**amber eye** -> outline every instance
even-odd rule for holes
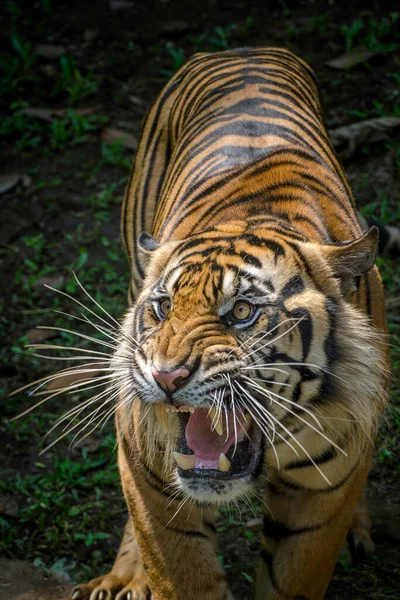
[[[249,303],[245,301],[237,301],[233,307],[232,312],[235,319],[239,321],[249,319],[253,312],[253,306]]]
[[[168,298],[163,298],[165,299],[160,299],[158,303],[158,307],[159,317],[164,318],[170,313],[172,306],[171,300]]]

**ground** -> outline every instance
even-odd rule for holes
[[[9,420],[35,403],[25,392],[6,398],[6,394],[51,372],[59,363],[35,357],[23,348],[27,342],[51,338],[55,345],[86,347],[90,342],[71,333],[71,329],[87,334],[91,326],[53,311],[80,315],[81,307],[69,298],[42,286],[46,282],[105,316],[81,291],[71,272],[112,316],[120,319],[126,306],[127,266],[119,234],[120,203],[144,112],[169,76],[195,51],[211,51],[229,47],[272,45],[289,47],[310,63],[317,73],[329,130],[376,117],[400,117],[399,14],[393,12],[393,3],[321,1],[192,1],[157,0],[153,2],[89,1],[81,4],[43,0],[29,1],[7,0],[1,16],[0,94],[1,170],[0,176],[2,297],[0,315],[0,335],[5,341],[0,357],[0,382],[4,393],[1,435],[3,454],[0,477],[0,551],[6,559],[19,559],[80,582],[107,571],[113,561],[126,515],[118,478],[112,422],[91,433],[92,423],[79,436],[90,434],[71,450],[71,439],[81,429],[73,418],[69,426],[74,429],[43,454],[39,453],[63,434],[64,423],[43,439],[62,413],[81,404],[81,394],[57,397],[16,421]],[[398,378],[400,374],[399,328],[400,275],[398,259],[379,259],[386,290],[392,353],[391,405],[382,421],[369,487],[374,523],[375,554],[362,564],[352,565],[348,554],[341,558],[326,596],[327,600],[400,599],[400,519],[399,500],[400,396]],[[357,200],[364,213],[389,224],[400,223],[400,143],[390,131],[384,140],[359,146],[341,156]],[[255,497],[253,506],[221,511],[219,518],[220,551],[235,597],[242,600],[250,599],[258,551],[257,526],[252,523],[261,503]],[[372,53],[366,61],[336,70],[325,63],[356,48]],[[61,331],[31,331],[38,325],[61,327]],[[112,347],[98,346],[98,351],[110,352]],[[92,327],[90,335],[101,337]]]

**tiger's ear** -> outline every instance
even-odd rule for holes
[[[150,254],[156,250],[161,246],[148,232],[143,232],[139,235],[137,243],[140,250],[147,254]]]
[[[365,234],[360,238],[354,241],[340,245],[324,246],[323,250],[325,257],[332,269],[334,276],[340,280],[341,289],[344,295],[356,291],[356,279],[367,272],[374,266],[378,250],[379,234],[377,227],[374,226]]]

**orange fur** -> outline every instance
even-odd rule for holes
[[[249,492],[263,468],[269,473],[265,499],[271,514],[265,515],[256,599],[321,600],[353,517],[358,543],[370,544],[368,516],[361,498],[370,466],[378,418],[385,405],[388,376],[385,316],[382,287],[375,263],[377,240],[374,230],[363,236],[355,213],[352,195],[324,128],[315,77],[306,63],[282,49],[256,49],[195,56],[167,83],[146,119],[122,213],[122,228],[132,270],[131,296],[133,303],[124,320],[116,362],[133,353],[131,388],[123,390],[117,416],[121,478],[131,521],[111,574],[75,590],[76,597],[94,599],[101,588],[110,592],[110,598],[143,598],[149,586],[153,600],[212,600],[232,598],[216,553],[213,506]],[[198,408],[206,406],[211,382],[224,377],[232,363],[232,404],[238,399],[267,420],[260,466],[247,476],[217,484],[182,478],[172,457],[180,434],[178,415],[170,412],[160,424],[154,406],[165,401],[152,380],[151,365],[169,372],[186,365],[195,371],[194,380],[179,396],[179,402]],[[236,297],[247,294],[252,280],[268,299],[250,330],[236,328],[223,321]],[[276,388],[256,388],[257,364],[247,351],[255,333],[267,332],[275,318],[279,334],[270,342],[273,352],[255,346],[256,357],[269,359]],[[161,293],[171,298],[172,310],[163,320],[154,315],[154,303]],[[149,231],[159,243],[143,252],[136,249],[140,232]],[[234,379],[237,373],[249,373],[251,378]]]

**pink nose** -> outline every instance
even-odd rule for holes
[[[157,383],[164,391],[173,392],[180,388],[184,386],[191,373],[185,368],[179,368],[173,371],[166,372],[158,371],[153,365],[152,369],[152,373],[154,378]]]

